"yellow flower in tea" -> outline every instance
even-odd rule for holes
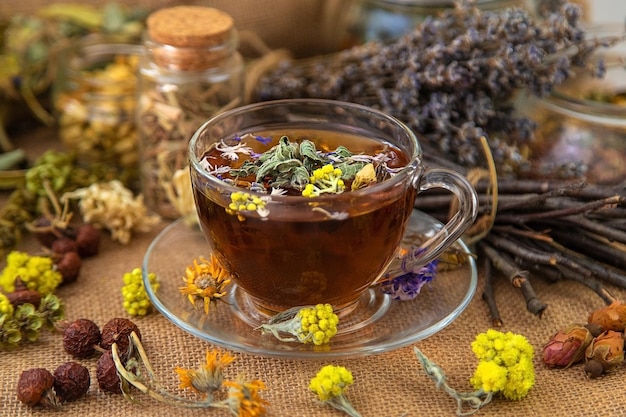
[[[298,341],[302,343],[312,343],[317,346],[328,344],[332,338],[337,332],[337,326],[339,322],[339,318],[334,312],[331,304],[318,304],[314,306],[296,307],[287,310],[274,316],[266,323],[259,327],[264,332],[270,332],[279,340],[287,342],[293,342]],[[282,334],[289,334],[292,336],[285,336]]]
[[[314,170],[309,179],[310,182],[306,185],[301,194],[305,197],[315,197],[325,193],[332,193],[337,194],[343,192],[345,188],[344,182],[342,178],[342,170],[333,166],[332,164],[327,164],[320,168]]]
[[[226,294],[226,288],[231,281],[229,272],[222,266],[214,255],[211,255],[210,260],[201,257],[194,260],[192,265],[186,268],[184,280],[187,284],[179,289],[183,295],[187,295],[189,301],[194,305],[198,301],[202,300],[204,308],[204,312],[208,314],[210,305],[218,300]]]
[[[179,387],[182,389],[190,389],[198,393],[206,395],[210,395],[215,391],[221,388],[224,381],[223,369],[228,365],[236,358],[227,352],[222,352],[216,349],[206,351],[206,363],[197,369],[186,369],[178,367],[175,370],[179,377],[180,383]]]
[[[248,193],[242,192],[233,192],[230,196],[231,201],[226,209],[229,214],[235,214],[238,212],[251,211],[255,211],[263,218],[269,216],[269,211],[266,207],[266,200]]]
[[[225,381],[224,385],[229,387],[228,399],[227,400],[228,406],[232,414],[239,417],[257,417],[265,415],[267,405],[270,403],[261,397],[259,391],[266,389],[265,384],[260,380],[245,381],[241,379],[237,381]]]

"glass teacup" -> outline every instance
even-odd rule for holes
[[[351,103],[329,100],[298,99],[265,102],[239,107],[219,114],[207,121],[194,134],[188,147],[193,192],[201,228],[213,253],[232,276],[234,283],[242,290],[251,306],[263,314],[270,315],[298,306],[329,303],[338,311],[349,311],[363,293],[378,281],[416,269],[433,260],[457,240],[475,219],[478,205],[475,191],[462,175],[443,169],[425,170],[417,136],[402,122],[377,110]],[[353,154],[348,161],[375,163],[375,176],[385,179],[355,186],[356,179],[338,183],[336,170],[335,183],[346,188],[326,193],[306,193],[304,182],[314,182],[312,176],[293,186],[276,186],[280,181],[262,174],[252,178],[241,173],[243,160],[253,162],[271,147],[305,141],[313,142],[316,154],[340,164],[339,150],[348,149]],[[445,188],[457,196],[459,210],[440,231],[419,247],[412,248],[394,268],[388,268],[397,255],[417,194],[432,188]],[[274,168],[274,173],[290,168],[287,162]]]

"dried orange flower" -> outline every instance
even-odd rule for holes
[[[608,306],[607,306],[594,311],[588,316],[588,323],[598,324],[604,331],[611,330],[620,332],[625,330],[626,324],[626,305],[619,302],[619,301],[615,301]]]
[[[200,394],[209,395],[213,392],[221,388],[224,381],[223,369],[227,366],[236,358],[227,352],[221,352],[216,349],[206,351],[206,363],[197,369],[186,369],[178,367],[175,370],[179,377],[180,381],[179,389],[184,389],[188,388]]]
[[[266,388],[264,382],[260,380],[247,381],[240,379],[237,381],[225,381],[224,385],[229,387],[229,394],[227,402],[232,413],[239,417],[258,417],[266,414],[266,406],[270,403],[259,396],[259,391]]]
[[[180,292],[188,297],[189,301],[195,306],[197,301],[203,300],[204,312],[208,315],[210,304],[218,300],[226,294],[225,289],[231,281],[229,272],[222,266],[214,255],[211,255],[210,260],[203,258],[194,259],[193,264],[186,268],[184,280],[186,285],[179,288]]]

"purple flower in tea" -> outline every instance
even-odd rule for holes
[[[391,295],[394,299],[403,301],[415,299],[420,292],[423,286],[433,280],[437,271],[438,260],[434,260],[415,271],[408,272],[382,284],[381,288],[384,293]]]
[[[267,145],[271,143],[272,139],[271,137],[265,137],[258,135],[257,135],[253,137],[261,143],[265,145]]]

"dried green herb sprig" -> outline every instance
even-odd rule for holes
[[[39,306],[35,306],[30,303],[21,304],[13,309],[7,310],[1,308],[5,298],[7,297],[0,293],[0,346],[0,350],[14,348],[18,347],[22,342],[33,342],[39,339],[40,333],[42,329],[50,328],[55,328],[56,324],[64,318],[64,306],[60,299],[53,294],[49,294],[41,299]]]

